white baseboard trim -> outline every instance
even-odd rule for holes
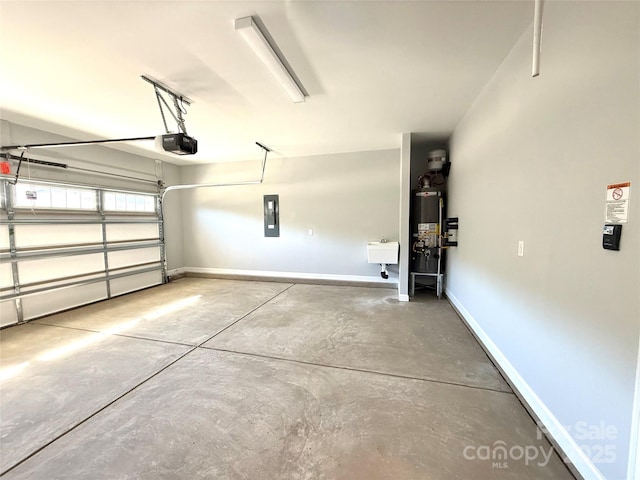
[[[398,300],[404,302],[409,302],[410,300],[410,298],[408,294],[398,294]]]
[[[377,284],[381,286],[392,288],[397,286],[397,278],[384,279],[379,276],[346,275],[313,273],[291,272],[264,271],[232,269],[194,267],[185,267],[186,273],[235,276],[242,277],[253,277],[277,279],[295,279],[312,281],[316,280],[328,282],[356,283]]]
[[[186,268],[184,267],[181,267],[173,269],[167,271],[167,274],[169,277],[176,276],[178,277],[186,275]]]
[[[446,296],[490,356],[507,379],[514,391],[530,412],[544,428],[547,434],[561,451],[561,455],[565,457],[578,474],[586,480],[607,480],[573,439],[566,429],[533,390],[483,329],[452,292],[447,289]]]

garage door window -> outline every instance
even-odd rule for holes
[[[155,212],[155,197],[150,195],[114,192],[107,191],[103,193],[104,197],[104,211],[123,212],[146,212],[151,213]]]
[[[60,186],[53,186],[27,182],[18,182],[15,186],[15,193],[14,204],[16,208],[31,208],[62,209],[85,210],[96,210],[97,206],[96,198],[97,192],[92,189],[72,188]]]

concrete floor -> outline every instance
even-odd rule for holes
[[[185,278],[171,283],[0,331],[1,365],[4,378],[0,387],[0,471],[6,479],[307,479],[394,480],[417,479],[573,479],[545,439],[538,436],[536,426],[447,302],[426,295],[410,303],[397,303],[395,290]]]

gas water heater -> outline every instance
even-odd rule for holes
[[[412,271],[419,273],[429,273],[438,274],[441,254],[441,245],[440,241],[443,209],[442,192],[437,188],[425,188],[412,191],[412,226],[411,230],[412,240],[411,254],[412,258]]]
[[[426,172],[419,177],[417,189],[411,192],[411,233],[410,296],[415,293],[416,284],[425,288],[434,288],[438,297],[441,298],[444,286],[445,252],[447,248],[457,246],[458,218],[445,218],[447,179],[451,164],[447,161],[445,149],[430,151],[427,156]]]

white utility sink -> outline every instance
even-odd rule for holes
[[[368,242],[367,249],[368,263],[379,264],[397,264],[398,260],[399,242],[383,242],[377,241],[375,242]]]

